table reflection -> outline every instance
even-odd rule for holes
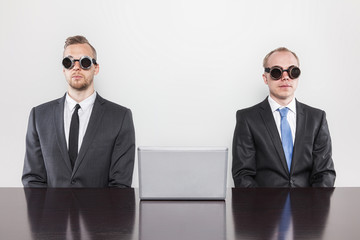
[[[334,188],[319,188],[314,190],[308,189],[299,189],[296,191],[290,191],[290,195],[293,226],[294,238],[301,239],[321,239],[323,236],[325,228],[326,227],[331,203],[331,198],[334,192]]]
[[[135,212],[135,198],[133,189],[123,189],[119,190],[115,189],[50,189],[42,189],[24,188],[27,205],[28,220],[31,231],[31,235],[33,239],[83,239],[91,240],[100,239],[111,239],[119,237],[122,239],[131,239],[134,230]]]
[[[335,188],[325,188],[313,189],[309,188],[297,189],[286,189],[280,188],[278,189],[237,189],[232,191],[232,208],[235,231],[236,238],[243,239],[321,239],[325,228],[329,212],[331,197]]]
[[[160,240],[167,239],[178,240],[176,239],[187,240],[198,239],[217,240],[226,239],[225,205],[225,201],[140,201],[140,221],[139,228],[140,240]]]

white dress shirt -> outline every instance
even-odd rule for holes
[[[277,127],[280,136],[281,138],[281,132],[280,128],[281,118],[279,110],[278,112],[279,107],[281,109],[285,107],[289,108],[289,110],[287,116],[287,120],[290,126],[292,135],[293,145],[295,140],[296,124],[296,103],[295,98],[286,106],[282,106],[269,96],[268,99]]]
[[[68,93],[67,92],[65,101],[64,110],[64,128],[67,145],[68,148],[69,142],[69,134],[72,115],[75,109],[76,104],[77,104],[81,105],[78,111],[79,119],[79,130],[78,147],[78,151],[79,151],[87,128],[92,111],[93,107],[96,97],[96,93],[94,90],[94,93],[80,103],[76,102],[75,100],[70,97]]]

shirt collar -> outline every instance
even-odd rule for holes
[[[296,101],[294,97],[291,102],[286,106],[283,106],[279,104],[270,96],[268,98],[268,101],[270,105],[272,112],[278,111],[277,110],[277,109],[285,107],[289,108],[289,110],[296,114]]]
[[[94,104],[96,97],[97,94],[95,90],[93,94],[92,94],[88,97],[82,101],[78,103],[74,99],[73,100],[67,92],[66,97],[67,106],[71,112],[75,107],[76,104],[79,104],[83,112],[84,111],[85,111]]]

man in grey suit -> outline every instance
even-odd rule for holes
[[[285,48],[279,48],[272,51],[264,58],[263,64],[265,71],[262,78],[269,89],[269,96],[262,102],[249,108],[238,111],[236,116],[237,120],[233,141],[233,158],[232,171],[235,187],[333,187],[336,175],[332,158],[331,140],[327,122],[325,112],[301,103],[295,99],[294,95],[298,84],[300,73],[298,58],[295,53]]]
[[[74,36],[67,39],[65,43],[63,57],[63,72],[68,83],[68,91],[63,97],[33,108],[30,114],[26,139],[26,151],[22,179],[24,187],[91,187],[95,188],[112,187],[131,187],[135,152],[135,136],[131,110],[104,99],[94,90],[94,77],[99,71],[99,65],[96,60],[96,51],[84,36]]]

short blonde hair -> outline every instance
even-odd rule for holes
[[[84,36],[78,35],[74,36],[72,36],[67,38],[65,42],[64,48],[64,52],[65,50],[69,45],[80,44],[88,44],[91,48],[93,52],[94,58],[96,61],[97,59],[97,54],[95,49]]]
[[[263,67],[266,68],[267,66],[268,60],[271,55],[275,52],[289,52],[294,55],[294,56],[296,59],[298,63],[299,64],[300,64],[299,60],[296,54],[292,51],[285,47],[280,47],[278,48],[273,50],[267,54],[263,60]]]

